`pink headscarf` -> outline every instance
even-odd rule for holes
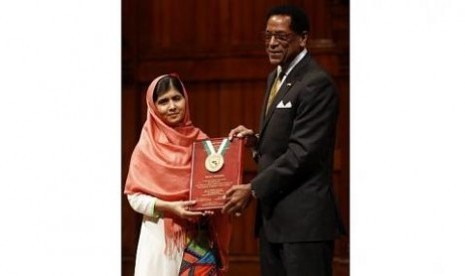
[[[173,74],[159,76],[149,85],[146,95],[147,107],[147,118],[144,124],[140,138],[132,154],[125,190],[125,194],[141,193],[150,195],[166,201],[189,200],[189,186],[191,165],[192,145],[195,140],[207,138],[207,135],[193,125],[190,119],[190,115],[187,92],[184,86],[182,91],[186,102],[185,115],[182,123],[178,126],[172,127],[165,124],[156,112],[156,107],[153,101],[153,94],[158,81],[167,76],[173,76],[178,78],[177,74]],[[165,229],[165,250],[169,255],[176,248],[185,248],[187,221],[168,214],[164,217]],[[228,215],[215,214],[212,219],[212,227],[218,247],[224,268],[227,269],[227,258],[229,243],[231,235],[231,225]]]

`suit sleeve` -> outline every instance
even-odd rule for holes
[[[303,88],[299,95],[299,104],[296,111],[290,136],[288,142],[287,150],[265,169],[258,174],[256,178],[252,181],[252,188],[258,198],[262,200],[279,199],[284,193],[297,188],[303,181],[296,181],[296,178],[304,174],[311,175],[313,170],[317,171],[322,169],[317,166],[327,167],[328,171],[332,167],[326,163],[325,156],[328,156],[328,151],[333,151],[333,143],[338,107],[338,99],[336,90],[332,82],[327,78],[323,78],[316,84],[309,84]]]

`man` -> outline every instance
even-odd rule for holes
[[[254,147],[254,156],[258,164],[258,175],[249,183],[232,187],[226,194],[226,204],[222,211],[238,215],[247,205],[252,196],[258,200],[255,231],[259,235],[261,271],[262,275],[331,275],[334,240],[343,232],[331,187],[333,155],[338,107],[338,98],[335,86],[329,77],[312,58],[306,47],[309,31],[308,17],[302,10],[294,6],[286,5],[272,8],[267,16],[267,23],[264,35],[266,49],[270,63],[278,67],[268,77],[267,87],[260,120],[260,129],[258,134],[243,126],[238,126],[229,133],[230,139],[234,136],[246,138],[248,144]]]

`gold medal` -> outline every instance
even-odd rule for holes
[[[220,170],[223,167],[224,163],[224,159],[222,155],[217,153],[213,153],[209,155],[208,156],[205,160],[205,166],[208,171],[212,172],[216,172]]]

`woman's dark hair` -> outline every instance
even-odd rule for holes
[[[309,18],[304,10],[296,6],[292,5],[282,5],[278,6],[272,8],[268,13],[266,17],[266,22],[272,15],[286,15],[290,16],[291,20],[291,24],[290,26],[291,30],[297,34],[301,34],[305,32],[310,33],[310,27]]]
[[[166,92],[171,89],[175,89],[176,90],[184,96],[184,92],[182,84],[179,78],[173,75],[167,75],[159,80],[157,84],[154,89],[153,98],[154,103],[157,101],[158,97],[165,93]]]

